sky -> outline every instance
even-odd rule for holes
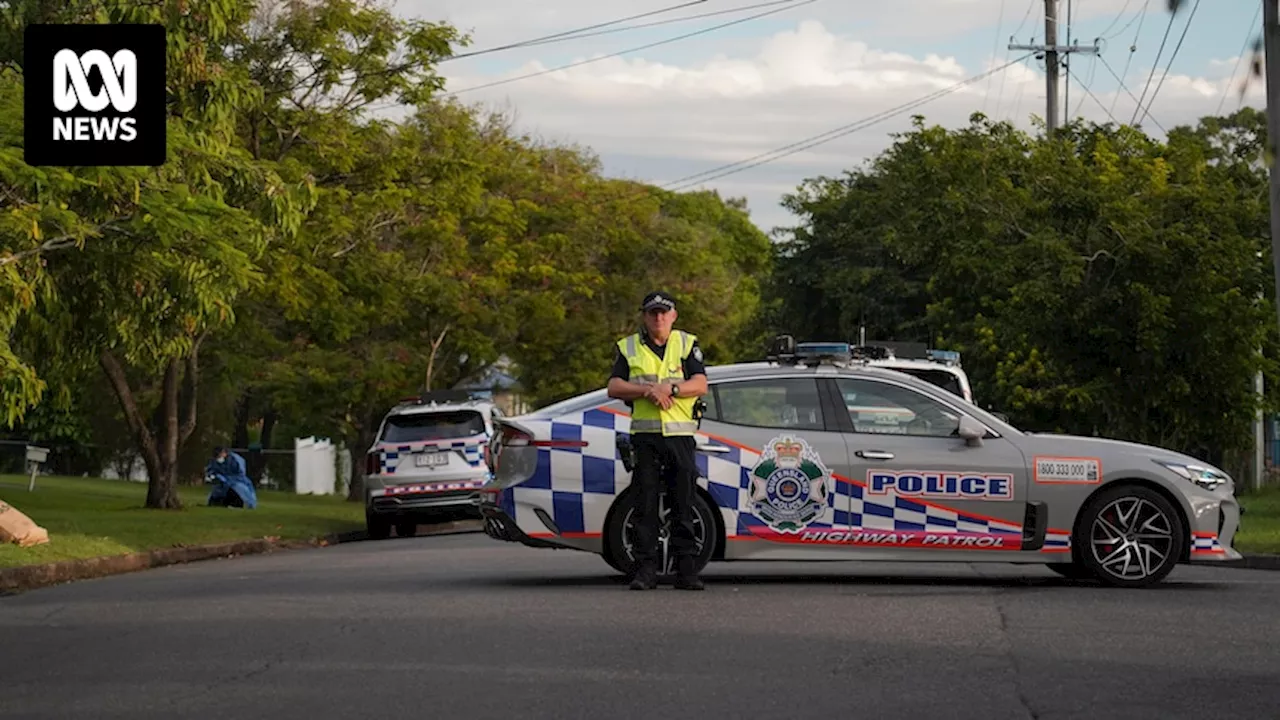
[[[1044,43],[1044,0],[786,0],[703,0],[683,8],[597,29],[610,33],[452,59],[440,65],[450,95],[484,110],[509,114],[519,129],[547,141],[587,147],[600,158],[605,173],[678,189],[715,189],[724,197],[746,197],[752,220],[766,233],[800,222],[780,202],[808,178],[836,176],[878,155],[921,113],[929,124],[962,127],[975,111],[1027,128],[1046,114],[1044,64],[1033,56],[999,70],[1028,53],[1006,45]],[[1142,126],[1151,134],[1245,105],[1265,107],[1264,82],[1253,78],[1242,101],[1239,92],[1249,70],[1248,50],[1262,25],[1258,0],[1203,0],[1192,16],[1193,0],[1171,20],[1166,0],[1071,0],[1058,1],[1059,41],[1099,46],[1101,53],[1073,53],[1061,87],[1061,116],[1130,123],[1146,88]],[[396,0],[391,7],[400,16],[451,24],[472,38],[460,55],[666,9],[690,0]],[[710,13],[721,14],[637,29],[618,28]],[[899,107],[952,88],[914,109]],[[830,141],[811,146],[797,144],[818,135]],[[956,84],[995,69],[995,73],[955,88]],[[544,72],[571,63],[574,68]]]

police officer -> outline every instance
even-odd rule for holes
[[[705,369],[696,336],[673,328],[677,315],[675,300],[666,292],[652,292],[642,300],[643,323],[640,332],[618,340],[613,372],[608,384],[608,396],[627,401],[632,408],[631,437],[636,456],[633,477],[636,505],[634,515],[636,564],[630,588],[637,591],[656,587],[659,529],[659,497],[667,489],[672,519],[671,547],[677,562],[676,589],[703,590],[703,584],[694,569],[697,549],[693,523],[693,505],[697,474],[694,406],[698,398],[707,392]]]

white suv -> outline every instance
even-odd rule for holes
[[[401,402],[384,417],[374,443],[367,452],[364,483],[367,531],[372,539],[387,538],[393,526],[399,536],[413,536],[420,521],[479,516],[477,505],[478,491],[491,477],[488,446],[496,419],[503,414],[493,402],[475,398],[463,391],[439,391]]]
[[[880,357],[870,358],[868,364],[910,374],[942,388],[973,404],[972,390],[966,372],[961,368],[959,352],[953,351],[929,350],[924,358],[900,358],[890,349]]]

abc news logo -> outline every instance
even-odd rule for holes
[[[165,30],[161,25],[29,25],[25,36],[25,161],[32,165],[77,166],[156,166],[164,163],[166,150]]]
[[[118,113],[125,114],[132,112],[137,105],[137,55],[129,50],[120,50],[110,57],[102,50],[93,50],[80,55],[69,49],[62,49],[54,57],[53,80],[53,99],[56,110],[68,114],[79,108],[92,113],[99,113],[109,105]],[[137,137],[135,117],[105,117],[80,115],[73,117],[54,117],[54,140],[102,140],[131,142]],[[96,94],[91,90],[86,68],[98,69],[103,79],[103,89]]]

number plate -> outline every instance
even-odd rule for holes
[[[448,451],[443,452],[423,452],[415,455],[415,464],[420,467],[432,467],[444,465],[448,464]]]
[[[1100,482],[1102,473],[1101,462],[1096,458],[1074,457],[1055,457],[1037,456],[1034,461],[1034,478],[1037,483],[1095,484]]]

